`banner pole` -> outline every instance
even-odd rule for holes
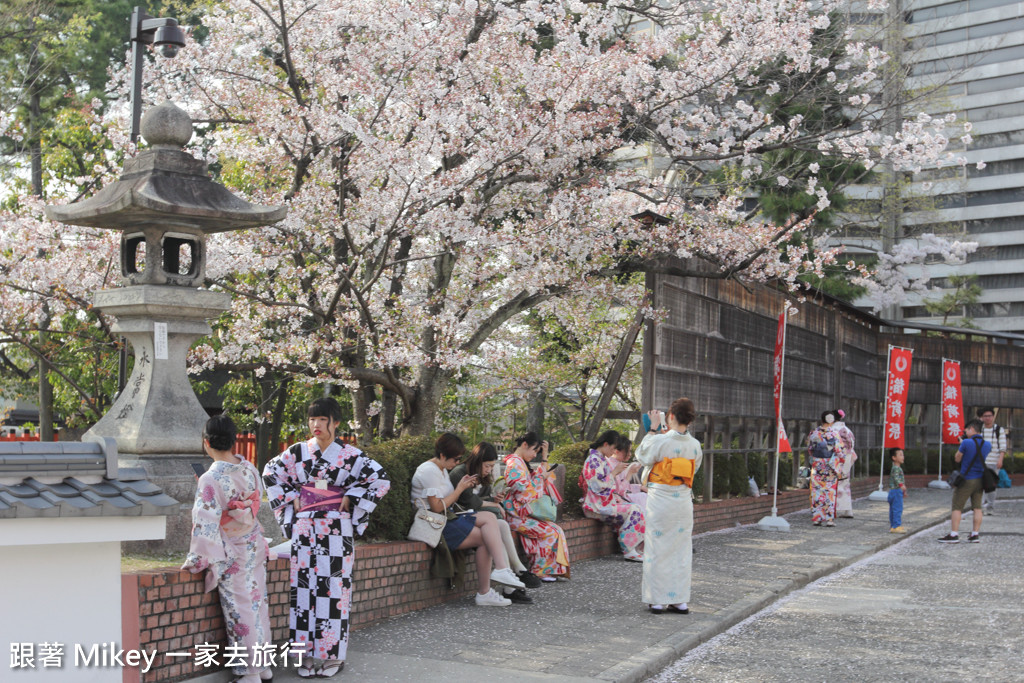
[[[781,414],[784,382],[784,370],[785,346],[788,306],[784,302],[781,324],[781,347],[779,377],[779,392],[778,409],[775,416],[776,426],[775,452],[773,486],[773,495],[772,512],[770,516],[762,518],[758,523],[758,528],[762,530],[785,531],[790,531],[790,524],[783,518],[778,516],[777,511],[778,476],[780,457],[780,447],[782,428]]]
[[[883,405],[882,436],[879,481],[878,491],[883,491],[883,485],[884,461],[885,450],[884,446],[885,438],[885,430],[888,411],[888,385],[891,357],[891,353],[893,346],[889,345],[886,364],[886,382],[885,398]]]
[[[887,420],[888,406],[888,399],[889,389],[888,385],[891,357],[891,353],[894,347],[891,343],[888,347],[886,364],[885,365],[884,395],[882,421],[882,437],[880,445],[880,463],[879,482],[878,489],[870,494],[868,497],[870,501],[888,501],[888,497],[883,488],[883,483],[885,452],[885,432]]]
[[[940,434],[938,452],[938,458],[937,479],[928,483],[928,488],[941,489],[949,489],[950,485],[946,482],[942,480],[941,472],[942,464],[943,441],[945,432],[945,426],[943,406],[944,398],[942,391],[942,387],[944,383],[946,358],[942,358],[940,386],[940,400],[939,404],[940,412]]]

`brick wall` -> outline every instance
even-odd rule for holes
[[[124,683],[168,683],[211,672],[209,668],[195,668],[192,658],[164,658],[166,652],[190,652],[197,643],[225,643],[224,624],[216,592],[203,593],[204,577],[173,569],[157,569],[123,575],[124,646],[158,652],[153,669],[140,677],[138,670],[125,668]],[[468,563],[463,589],[449,590],[445,580],[430,578],[429,571],[432,551],[420,542],[398,542],[357,545],[353,582],[352,629],[357,630],[393,616],[473,595],[477,577],[472,559]],[[695,506],[695,533],[725,529],[740,524],[752,524],[771,513],[772,496],[723,500]],[[571,561],[577,562],[618,552],[616,536],[607,526],[588,518],[560,521],[566,534]],[[268,566],[268,589],[274,642],[283,643],[287,638],[288,587],[289,575],[287,560],[272,560]],[[778,514],[783,515],[810,507],[807,489],[779,493]],[[877,479],[854,481],[854,498],[862,497],[877,488]]]

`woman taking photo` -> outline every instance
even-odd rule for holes
[[[663,614],[666,610],[687,615],[691,588],[693,511],[692,486],[693,479],[702,462],[702,451],[699,441],[687,432],[695,416],[694,404],[687,397],[675,400],[665,415],[658,411],[650,411],[651,429],[637,448],[636,457],[645,468],[643,477],[648,489],[645,522],[642,598],[653,614]],[[666,419],[668,431],[657,433]]]
[[[476,549],[475,557],[478,581],[478,591],[475,599],[477,606],[508,606],[512,602],[489,587],[491,581],[515,588],[524,588],[511,569],[502,543],[497,519],[489,512],[477,511],[451,516],[443,528],[442,535],[449,550]],[[447,513],[463,493],[477,484],[477,476],[465,474],[454,487],[447,473],[459,463],[466,450],[459,436],[445,432],[435,441],[435,456],[419,465],[412,478],[411,495],[413,507],[426,508],[438,513]]]
[[[505,497],[502,503],[510,529],[519,534],[525,551],[529,558],[531,572],[547,582],[553,582],[560,576],[568,579],[570,572],[567,544],[563,530],[556,523],[531,517],[530,505],[539,499],[541,495],[557,495],[551,482],[553,477],[547,467],[548,445],[546,441],[541,442],[535,433],[530,432],[517,439],[516,450],[505,457]],[[532,462],[537,467],[532,471],[527,464]]]

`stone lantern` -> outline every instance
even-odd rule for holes
[[[121,177],[90,198],[70,205],[45,207],[48,218],[62,223],[121,231],[120,264],[124,287],[95,292],[94,307],[116,318],[113,330],[125,336],[133,346],[135,361],[132,374],[109,411],[86,434],[116,439],[119,453],[145,466],[151,477],[176,499],[191,500],[195,478],[188,463],[202,459],[201,430],[208,416],[188,383],[185,354],[196,339],[211,332],[208,322],[230,307],[230,295],[196,288],[204,282],[207,258],[206,238],[209,234],[272,224],[286,217],[286,207],[254,205],[236,196],[210,178],[205,164],[181,149],[192,138],[192,121],[186,112],[168,102],[149,110],[142,120],[141,131],[150,147],[128,162]]]

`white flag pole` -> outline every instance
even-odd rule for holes
[[[950,485],[946,482],[942,480],[941,474],[943,442],[945,430],[944,413],[943,407],[944,399],[942,388],[945,381],[945,373],[946,357],[941,360],[940,387],[940,400],[939,404],[940,412],[940,434],[938,450],[938,468],[937,479],[928,483],[928,488],[941,489],[949,489]]]
[[[888,408],[888,398],[889,388],[888,384],[891,356],[891,352],[894,347],[890,343],[887,353],[887,358],[885,366],[885,379],[882,424],[881,457],[880,462],[879,485],[877,490],[871,493],[868,497],[870,501],[888,501],[888,497],[883,488],[883,482],[885,451],[885,432],[887,420]]]
[[[790,531],[790,526],[787,520],[777,515],[778,472],[780,457],[780,446],[782,430],[782,422],[781,418],[784,376],[785,343],[788,307],[784,302],[784,313],[782,317],[782,336],[779,375],[779,409],[775,416],[776,422],[776,435],[774,469],[773,486],[773,497],[772,512],[770,516],[763,517],[757,525],[760,530],[782,531]]]

